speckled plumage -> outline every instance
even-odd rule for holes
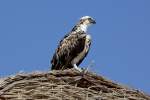
[[[91,43],[91,39],[89,34],[86,33],[87,27],[88,27],[88,23],[85,21],[87,20],[81,19],[77,25],[73,28],[71,32],[64,36],[64,37],[60,42],[55,52],[51,61],[52,66],[51,69],[54,70],[61,70],[69,68],[73,68],[74,66],[74,64],[78,66],[83,60],[86,56],[90,48]],[[84,27],[84,29],[81,28]],[[87,23],[84,23],[85,22]]]

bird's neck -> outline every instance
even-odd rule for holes
[[[72,31],[76,31],[77,32],[82,31],[86,33],[88,28],[90,25],[84,24],[77,24],[72,30]]]
[[[90,25],[84,24],[78,24],[71,30],[74,31],[79,31],[77,32],[82,31],[86,33],[89,26]]]
[[[88,26],[90,25],[84,24],[80,24],[79,27],[80,30],[86,32],[87,32]]]

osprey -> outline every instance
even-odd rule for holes
[[[51,69],[54,70],[62,70],[70,68],[74,68],[80,71],[82,70],[77,66],[83,61],[83,60],[86,56],[90,48],[91,42],[91,37],[88,33],[87,35],[87,29],[91,24],[95,24],[96,23],[94,19],[92,17],[88,16],[83,16],[85,17],[80,18],[79,22],[75,25],[71,31],[66,35],[64,37],[60,42],[57,49],[56,50],[51,61],[52,66]]]

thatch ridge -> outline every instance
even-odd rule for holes
[[[123,99],[130,100],[150,100],[150,96],[149,96],[142,92],[138,90],[132,89],[116,83],[109,80],[103,77],[91,72],[86,72],[86,71],[81,73],[73,69],[68,69],[70,70],[55,70],[48,72],[35,72],[27,74],[25,73],[17,74],[17,75],[6,78],[0,81],[0,99],[5,100],[36,100],[34,99],[43,100],[119,100]]]

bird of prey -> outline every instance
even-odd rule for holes
[[[62,70],[66,69],[73,68],[77,69],[78,71],[82,71],[81,68],[78,67],[79,65],[87,55],[87,54],[89,51],[91,43],[91,37],[87,32],[88,27],[91,25],[96,23],[94,19],[92,17],[88,16],[82,16],[79,21],[68,34],[66,34],[62,40],[60,42],[55,52],[51,61],[52,67],[51,65],[51,70]]]

